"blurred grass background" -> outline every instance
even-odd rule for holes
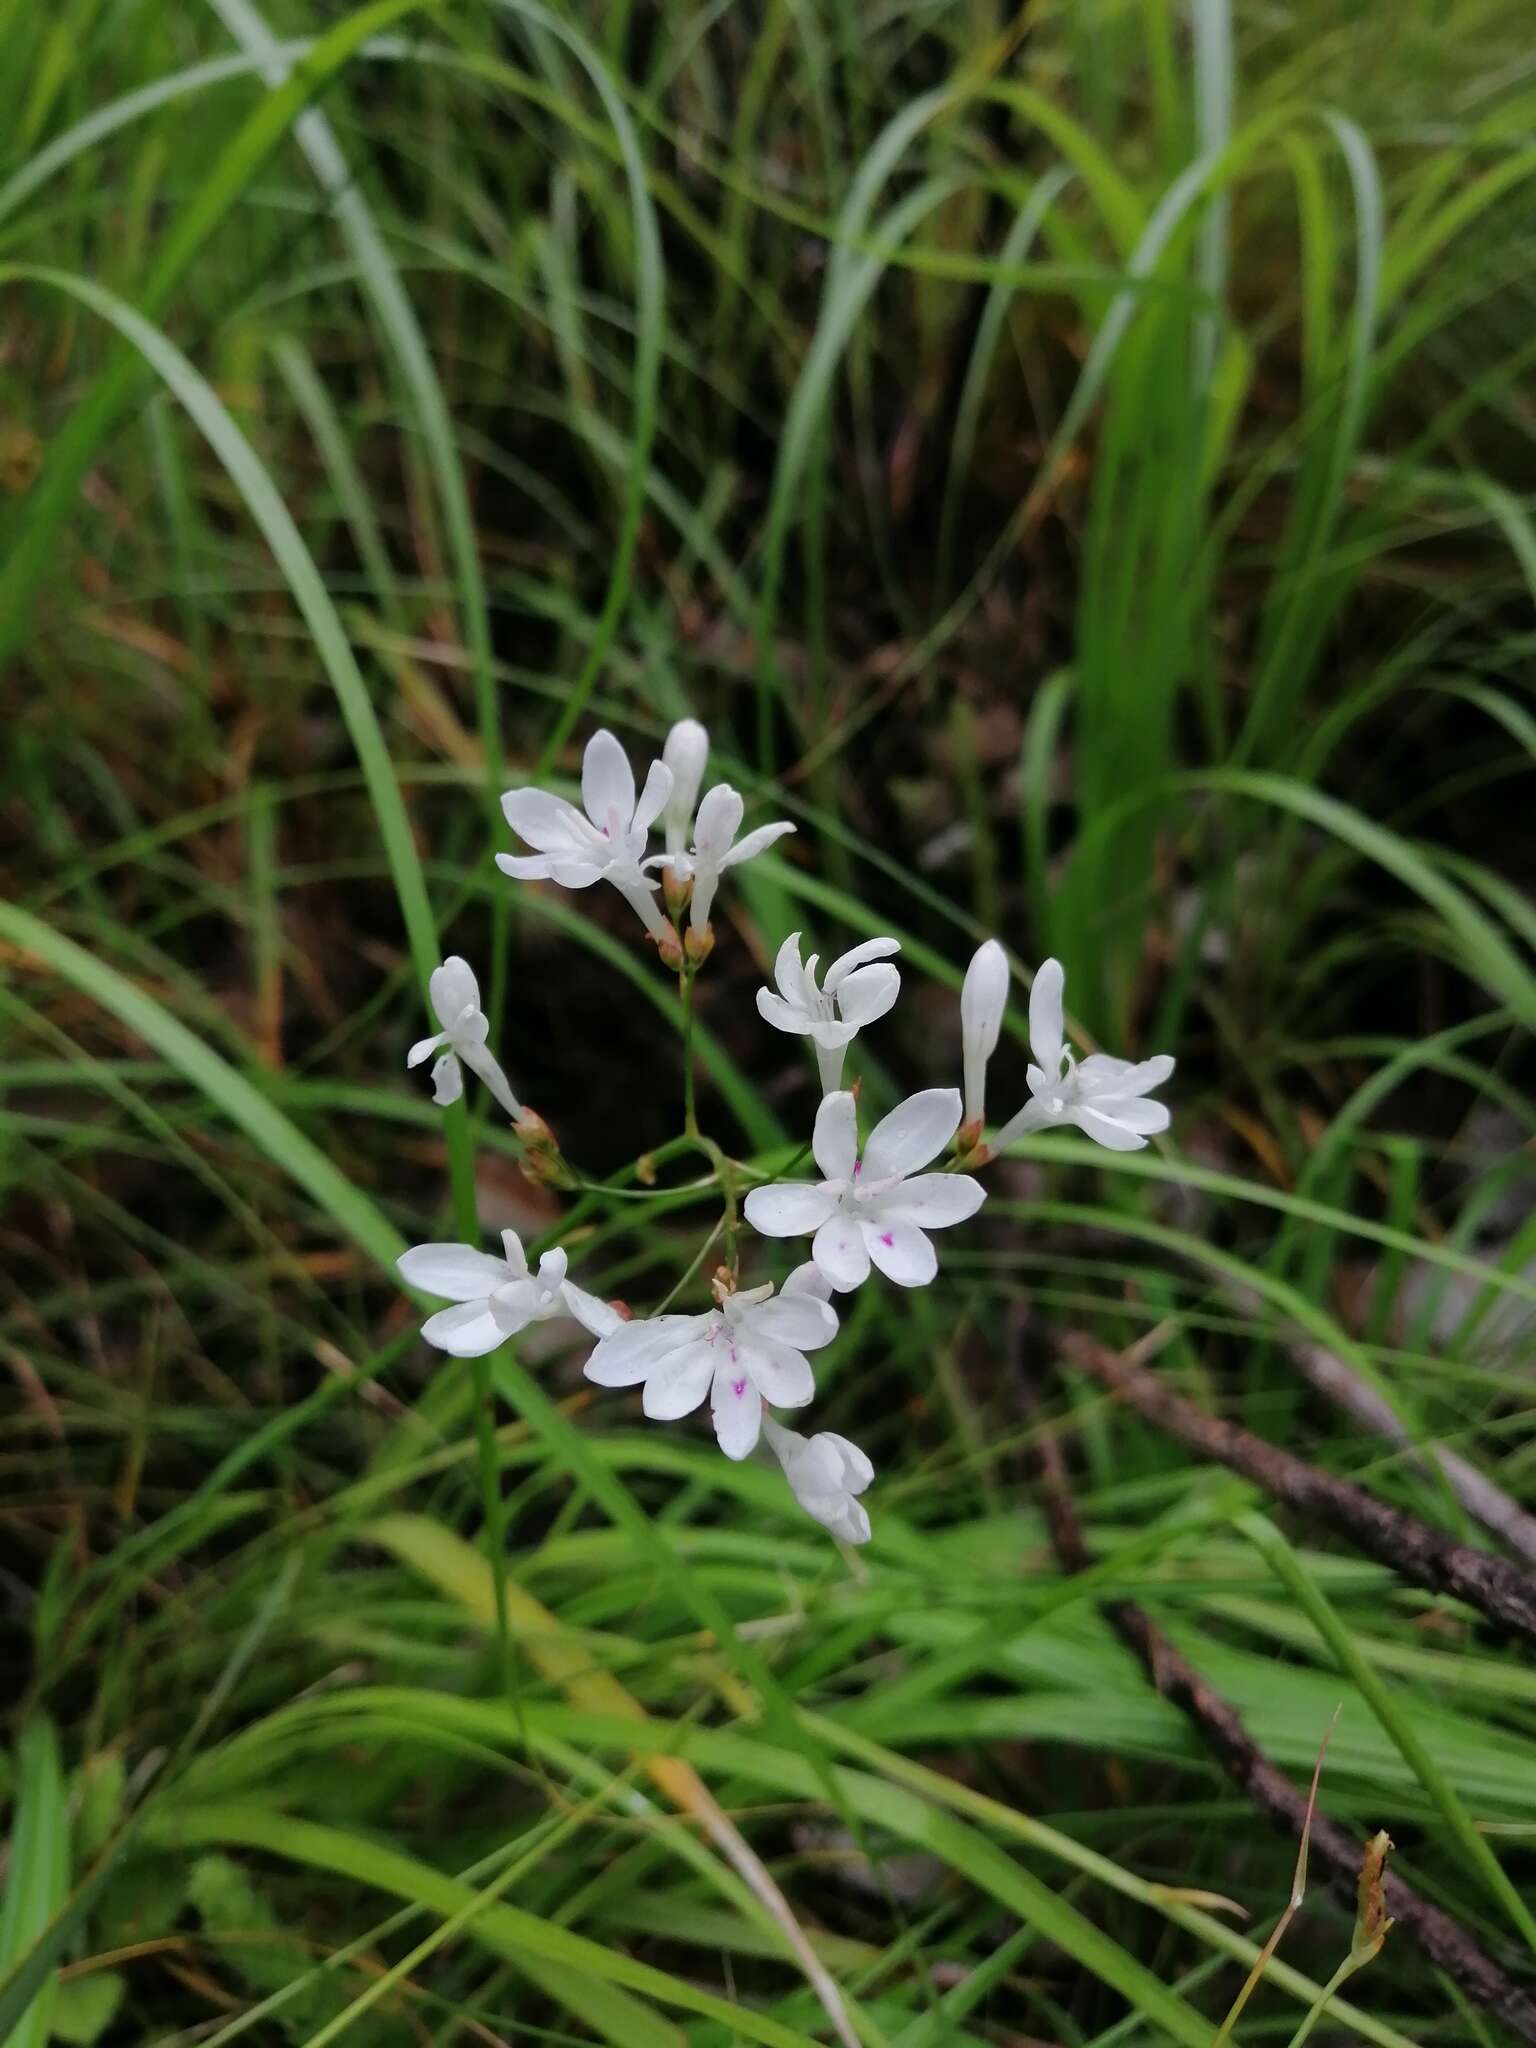
[[[1533,1960],[1458,1833],[1446,1790],[1527,1890],[1536,1807],[1536,1678],[1515,1647],[1284,1516],[1304,1573],[1434,1757],[1428,1781],[1237,1519],[1257,1501],[1068,1375],[1033,1418],[1006,1331],[1022,1296],[1042,1362],[1058,1329],[1124,1342],[1171,1321],[1158,1369],[1234,1419],[1469,1541],[1482,1540],[1440,1475],[1317,1399],[1295,1365],[1305,1335],[1387,1394],[1402,1421],[1531,1504],[1533,651],[1536,82],[1528,8],[1509,0],[836,4],[834,0],[334,1],[0,0],[0,652],[3,1645],[10,1830],[0,1928],[0,2039],[73,2042],[606,2041],[627,2048],[827,2039],[806,1975],[701,1814],[704,1789],[768,1866],[869,2044],[1208,2042],[1289,1892],[1295,1847],[1257,1818],[1051,1557],[1030,1460],[1042,1428],[1066,1447],[1104,1589],[1136,1596],[1301,1781],[1341,1700],[1322,1800],[1343,1821],[1393,1832],[1399,1865],[1519,1975]],[[750,1001],[783,931],[904,939],[904,1002],[861,1046],[872,1102],[958,1072],[956,987],[975,938],[995,929],[1025,963],[1059,953],[1082,1027],[1117,1052],[1177,1051],[1173,1142],[1129,1159],[1039,1139],[997,1172],[990,1207],[931,1294],[856,1296],[813,1413],[875,1458],[874,1544],[851,1563],[800,1517],[778,1477],[585,1388],[568,1349],[495,1361],[517,1653],[509,1694],[496,1656],[469,1376],[426,1353],[386,1266],[399,1239],[455,1234],[440,1114],[402,1072],[439,942],[483,967],[511,1076],[589,1172],[613,1175],[679,1127],[675,997],[621,904],[504,883],[499,789],[564,776],[599,718],[643,760],[684,712],[710,723],[718,768],[802,830],[743,876],[700,996],[711,1127],[747,1157],[808,1129],[811,1081]],[[656,1203],[584,1198],[564,1226],[589,1285],[653,1302],[697,1248],[713,1212],[684,1192]],[[1400,1938],[1325,2024],[1374,2043],[1487,2044],[1498,2030]],[[1317,1886],[1239,2030],[1286,2042],[1348,1946],[1349,1912]],[[558,1214],[490,1128],[458,1204],[537,1238]],[[994,1066],[994,1109],[1024,1086],[1018,1047]]]

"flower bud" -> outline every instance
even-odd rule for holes
[[[673,725],[665,742],[662,759],[672,775],[672,792],[663,813],[666,849],[670,854],[682,851],[688,843],[694,812],[708,757],[709,741],[705,728],[696,720],[685,719]]]
[[[693,890],[692,876],[680,862],[666,864],[661,870],[663,894],[669,913],[675,922],[681,923],[682,917],[689,903]]]
[[[524,1147],[520,1167],[524,1176],[535,1183],[571,1188],[578,1184],[577,1177],[563,1158],[558,1141],[547,1122],[535,1111],[525,1107],[512,1128]]]
[[[961,998],[965,1123],[983,1123],[985,1112],[985,1080],[987,1064],[997,1045],[1008,997],[1010,977],[1006,955],[997,940],[989,939],[976,951],[966,973]]]

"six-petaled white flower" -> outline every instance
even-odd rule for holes
[[[744,815],[744,801],[735,789],[724,783],[711,787],[699,806],[691,851],[660,857],[651,864],[669,864],[679,881],[692,880],[693,888],[689,920],[693,930],[702,931],[708,923],[722,872],[755,857],[782,836],[797,829],[791,822],[781,821],[761,826],[736,840]]]
[[[524,1113],[503,1071],[486,1044],[489,1022],[481,1009],[478,984],[469,964],[459,956],[449,956],[432,974],[428,983],[432,1007],[443,1029],[437,1034],[412,1044],[407,1056],[407,1068],[413,1068],[444,1047],[432,1070],[435,1102],[444,1107],[459,1099],[463,1092],[462,1062],[483,1080],[498,1103],[515,1123]]]
[[[758,1440],[764,1401],[781,1408],[803,1407],[814,1396],[814,1377],[804,1353],[826,1346],[837,1333],[837,1316],[829,1304],[805,1293],[775,1296],[771,1284],[728,1295],[717,1308],[702,1314],[671,1314],[623,1324],[602,1338],[586,1363],[586,1377],[600,1385],[617,1388],[644,1382],[643,1411],[651,1419],[672,1420],[692,1412],[709,1392],[714,1429],[722,1449],[732,1459],[746,1458]]]
[[[421,1333],[434,1346],[456,1356],[478,1356],[490,1352],[531,1323],[567,1314],[600,1339],[623,1324],[616,1310],[580,1288],[567,1278],[567,1253],[558,1247],[543,1254],[536,1273],[530,1272],[520,1239],[511,1229],[501,1232],[504,1254],[501,1259],[461,1243],[424,1244],[407,1251],[397,1265],[407,1284],[455,1304],[430,1316]]]
[[[815,1120],[812,1154],[826,1178],[820,1183],[778,1183],[752,1189],[743,1205],[747,1220],[758,1232],[777,1237],[813,1234],[813,1260],[838,1291],[851,1291],[867,1280],[872,1264],[895,1283],[910,1287],[931,1283],[937,1269],[936,1252],[925,1230],[952,1226],[974,1215],[986,1197],[982,1186],[970,1176],[920,1171],[945,1149],[960,1123],[961,1099],[957,1089],[934,1089],[915,1093],[875,1125],[860,1156],[853,1094],[841,1090],[824,1098]]]
[[[664,808],[663,821],[666,848],[670,856],[684,851],[691,833],[694,810],[700,790],[709,750],[708,733],[699,722],[690,718],[674,723],[664,745],[662,758],[672,777],[672,790]]]
[[[1010,977],[1006,955],[996,939],[988,939],[975,953],[965,975],[961,996],[961,1009],[965,1123],[976,1126],[978,1139],[985,1114],[985,1085],[987,1065],[997,1045],[1008,998]]]
[[[763,988],[757,992],[757,1006],[765,1021],[779,1029],[813,1040],[824,1095],[840,1087],[845,1049],[862,1027],[889,1012],[900,991],[900,975],[887,961],[901,949],[896,939],[884,936],[864,941],[830,963],[819,985],[816,976],[818,954],[801,963],[799,932],[794,932],[781,945],[773,967],[777,991]]]
[[[871,1531],[867,1512],[856,1496],[864,1492],[873,1480],[873,1468],[866,1454],[849,1440],[833,1432],[819,1432],[808,1439],[766,1417],[762,1429],[798,1502],[813,1519],[846,1542],[857,1545],[868,1541]]]
[[[999,1151],[1024,1133],[1055,1125],[1073,1124],[1105,1148],[1124,1151],[1144,1148],[1148,1137],[1166,1129],[1172,1119],[1166,1105],[1146,1099],[1148,1091],[1169,1079],[1176,1061],[1166,1054],[1135,1063],[1096,1053],[1078,1062],[1063,1041],[1063,968],[1051,958],[1036,972],[1029,1004],[1030,1045],[1034,1060],[1026,1072],[1031,1098],[997,1133],[992,1150]]]
[[[663,761],[653,762],[637,800],[633,771],[622,746],[612,733],[602,729],[589,741],[583,756],[582,796],[585,815],[568,801],[531,786],[506,792],[501,804],[510,827],[536,851],[532,856],[497,855],[498,867],[518,879],[551,879],[565,888],[585,888],[600,880],[611,881],[641,917],[652,936],[662,942],[671,931],[654,898],[656,883],[643,872],[649,830],[672,795],[673,775]]]

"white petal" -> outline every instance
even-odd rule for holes
[[[1029,1028],[1031,1049],[1035,1060],[1053,1082],[1059,1076],[1063,1046],[1063,1005],[1064,971],[1059,961],[1052,958],[1045,961],[1036,972],[1031,989],[1029,1005]]]
[[[479,1010],[480,996],[477,980],[468,963],[460,956],[448,956],[429,978],[429,993],[434,1012],[445,1027],[450,1027],[466,1009]]]
[[[778,822],[759,827],[742,837],[722,858],[721,867],[732,867],[754,858],[782,837],[795,831],[796,827],[791,822]]]
[[[636,796],[633,773],[624,748],[612,732],[604,729],[593,735],[584,752],[582,770],[582,798],[587,816],[600,831],[611,830],[611,814],[617,813],[621,832],[629,829],[635,812]]]
[[[860,1447],[838,1434],[831,1432],[822,1432],[819,1437],[836,1451],[841,1461],[841,1483],[849,1492],[857,1494],[865,1490],[873,1481],[874,1469],[870,1460]]]
[[[508,1273],[513,1278],[527,1277],[528,1269],[526,1254],[520,1238],[516,1231],[510,1228],[504,1228],[501,1233],[504,1257]]]
[[[548,867],[548,874],[559,886],[571,889],[583,889],[592,886],[604,878],[608,871],[607,865],[591,859],[574,857],[567,859],[551,858]],[[509,874],[514,871],[505,856],[498,856],[498,861]]]
[[[546,1292],[557,1293],[563,1288],[568,1265],[568,1255],[562,1247],[552,1247],[541,1256],[537,1276],[540,1288]]]
[[[652,1420],[675,1420],[692,1412],[700,1403],[709,1389],[721,1349],[703,1338],[686,1343],[663,1360],[647,1377],[642,1401],[643,1413]]]
[[[925,1166],[941,1152],[957,1130],[961,1114],[961,1099],[958,1089],[928,1089],[908,1097],[874,1127],[863,1151],[863,1172],[866,1183],[895,1175],[908,1176]]]
[[[805,1405],[814,1397],[815,1385],[811,1367],[800,1351],[789,1345],[768,1340],[754,1341],[738,1348],[738,1363],[748,1371],[765,1400],[778,1408],[792,1408]]]
[[[870,1263],[862,1235],[856,1220],[840,1211],[816,1233],[812,1246],[814,1263],[821,1268],[838,1292],[847,1292],[857,1288],[868,1278]]]
[[[505,1262],[464,1243],[436,1243],[417,1246],[404,1253],[396,1263],[405,1282],[425,1293],[458,1302],[483,1301],[493,1290],[513,1277]]]
[[[1145,1137],[1109,1116],[1085,1104],[1070,1105],[1066,1117],[1093,1140],[1107,1149],[1124,1152],[1144,1148],[1147,1142]]]
[[[1044,1097],[1035,1095],[998,1131],[993,1141],[993,1149],[999,1153],[1017,1138],[1063,1120],[1053,1116]]]
[[[499,1346],[505,1339],[505,1334],[485,1301],[465,1301],[437,1312],[426,1321],[421,1332],[426,1341],[452,1355],[462,1357],[485,1355]]]
[[[838,1322],[836,1314],[827,1301],[807,1294],[781,1295],[747,1309],[739,1320],[750,1343],[765,1339],[803,1351],[818,1349],[831,1342],[837,1334]]]
[[[449,1106],[460,1099],[463,1093],[463,1078],[459,1060],[453,1052],[449,1051],[442,1054],[433,1067],[431,1074],[434,1102],[441,1107]]]
[[[830,1021],[817,1019],[809,1024],[808,1033],[817,1047],[828,1051],[835,1050],[840,1051],[856,1037],[860,1027],[855,1023]]]
[[[526,1277],[510,1282],[494,1291],[487,1305],[503,1336],[509,1337],[518,1333],[541,1313],[542,1301],[536,1283]]]
[[[795,1007],[781,996],[766,988],[760,988],[756,994],[757,1007],[764,1020],[774,1027],[786,1032],[802,1035],[809,1033],[813,1027],[813,1021],[803,1009]]]
[[[789,1006],[802,1011],[810,1010],[800,952],[801,934],[797,931],[788,935],[779,948],[774,965],[774,980],[781,996]]]
[[[597,1384],[612,1387],[634,1385],[645,1378],[661,1359],[693,1341],[704,1318],[690,1315],[669,1315],[647,1320],[621,1322],[617,1328],[602,1337],[584,1366],[585,1377]]]
[[[605,1301],[589,1293],[568,1280],[564,1283],[563,1294],[566,1307],[575,1320],[594,1336],[601,1338],[624,1326],[624,1319]]]
[[[837,1206],[837,1196],[816,1183],[777,1183],[752,1189],[746,1196],[743,1207],[746,1219],[753,1229],[772,1237],[784,1237],[810,1234],[826,1222]]]
[[[435,1035],[415,1042],[409,1049],[406,1063],[408,1069],[414,1069],[446,1042],[447,1033],[440,1032]]]
[[[1170,1078],[1175,1068],[1173,1056],[1161,1055],[1133,1063],[1098,1053],[1084,1059],[1076,1068],[1076,1079],[1083,1095],[1095,1100],[1104,1095],[1127,1097],[1144,1095]]]
[[[887,959],[901,951],[900,942],[891,937],[877,937],[862,942],[841,955],[829,965],[822,984],[827,995],[835,994],[843,980],[851,973],[868,962]]]
[[[755,1381],[741,1369],[731,1371],[723,1368],[715,1371],[711,1392],[711,1417],[717,1439],[723,1452],[734,1460],[744,1459],[755,1448],[761,1428],[763,1401]]]
[[[844,1505],[841,1516],[835,1521],[827,1524],[830,1533],[848,1543],[857,1546],[869,1542],[871,1534],[871,1526],[868,1514],[861,1502],[850,1498]]]
[[[863,1205],[869,1215],[884,1224],[894,1220],[935,1228],[953,1226],[975,1215],[986,1199],[986,1190],[975,1178],[963,1175],[929,1173],[907,1179],[885,1194],[871,1198]]]
[[[813,1130],[812,1149],[816,1163],[829,1180],[851,1180],[858,1157],[857,1118],[855,1100],[851,1092],[840,1090],[825,1095],[818,1109]]]
[[[921,1229],[910,1223],[878,1219],[862,1224],[864,1241],[871,1260],[886,1277],[905,1287],[928,1285],[937,1274],[937,1255],[931,1242]]]
[[[519,856],[497,853],[496,864],[500,870],[515,879],[524,880],[550,879],[553,874],[555,863],[551,856],[543,855]]]
[[[1168,1128],[1171,1122],[1171,1114],[1166,1104],[1140,1096],[1116,1098],[1100,1098],[1081,1104],[1085,1109],[1089,1109],[1144,1136],[1160,1133]]]
[[[744,815],[744,803],[738,792],[728,784],[721,783],[712,787],[705,795],[698,808],[694,837],[694,852],[720,861],[731,847]]]
[[[780,1290],[780,1298],[790,1298],[801,1295],[808,1295],[816,1299],[828,1301],[832,1290],[830,1282],[825,1274],[811,1259],[795,1268],[785,1280]]]
[[[632,831],[642,835],[648,833],[655,820],[666,807],[672,793],[672,771],[661,761],[652,762],[633,814]]]
[[[590,845],[593,835],[573,806],[566,800],[533,786],[507,791],[501,799],[504,816],[515,833],[538,852],[565,854]]]
[[[791,1451],[784,1459],[786,1475],[796,1495],[803,1501],[816,1496],[829,1497],[846,1492],[843,1482],[843,1460],[830,1433],[820,1432],[808,1440],[798,1436],[793,1437]]]
[[[837,997],[839,1015],[847,1023],[859,1028],[886,1014],[894,1006],[900,991],[900,976],[895,968],[887,964],[873,964],[855,971],[840,982]]]
[[[484,1083],[499,1105],[514,1122],[522,1116],[522,1108],[497,1060],[482,1044],[462,1044],[460,1048],[460,1057]]]

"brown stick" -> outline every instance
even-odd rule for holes
[[[1308,1797],[1253,1741],[1236,1709],[1202,1677],[1138,1604],[1123,1600],[1103,1603],[1103,1611],[1120,1636],[1142,1661],[1154,1689],[1175,1704],[1206,1740],[1235,1784],[1266,1814],[1299,1837],[1306,1822]],[[1515,1982],[1451,1917],[1394,1874],[1386,1879],[1388,1910],[1399,1927],[1480,2006],[1525,2041],[1536,2044],[1536,1997]],[[1058,1441],[1043,1431],[1036,1447],[1044,1502],[1053,1545],[1063,1570],[1073,1575],[1091,1563]],[[1310,1850],[1352,1902],[1365,1845],[1320,1810],[1313,1809]],[[1038,1402],[1021,1358],[1020,1391],[1032,1420],[1039,1416]]]
[[[1384,1504],[1363,1489],[1271,1445],[1234,1424],[1209,1414],[1173,1391],[1163,1381],[1082,1334],[1071,1333],[1060,1338],[1061,1353],[1076,1367],[1199,1455],[1224,1464],[1255,1482],[1273,1497],[1324,1522],[1348,1537],[1361,1549],[1414,1583],[1458,1598],[1487,1617],[1536,1641],[1536,1579],[1508,1560],[1453,1541],[1412,1516]]]
[[[1316,1391],[1411,1457],[1421,1467],[1436,1468],[1463,1506],[1493,1534],[1529,1564],[1536,1565],[1536,1520],[1487,1475],[1456,1452],[1436,1444],[1416,1445],[1389,1402],[1333,1351],[1298,1332],[1281,1338],[1290,1360]],[[1246,1315],[1262,1314],[1263,1300],[1255,1290],[1235,1283],[1221,1289]]]

